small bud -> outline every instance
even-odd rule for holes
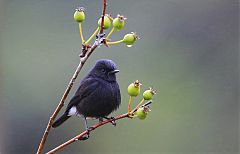
[[[137,33],[131,32],[130,34],[126,34],[123,39],[123,42],[129,47],[131,47],[138,38],[139,40],[139,37],[135,34]]]
[[[143,98],[146,100],[148,100],[152,99],[153,95],[157,94],[156,93],[156,91],[150,87],[148,91],[147,89],[143,94]]]
[[[113,20],[113,26],[116,30],[120,30],[124,27],[125,23],[125,20],[128,18],[125,18],[125,17],[118,14],[118,16],[114,19]]]
[[[149,111],[150,113],[150,111],[149,107],[142,107],[138,108],[138,110],[136,112],[137,117],[141,120],[144,120],[146,117],[148,113]]]
[[[80,23],[84,21],[85,19],[85,17],[84,8],[82,7],[78,8],[77,8],[74,14],[74,20]]]
[[[131,96],[137,96],[140,92],[140,86],[142,85],[137,79],[135,82],[130,84],[128,87],[128,94]]]
[[[108,29],[111,25],[111,21],[109,17],[110,16],[106,14],[104,17],[104,22],[103,29]],[[99,18],[98,23],[99,28],[101,26],[102,18]]]

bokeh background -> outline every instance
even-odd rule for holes
[[[109,48],[103,47],[97,49],[87,62],[71,92],[70,96],[73,94],[82,78],[98,59],[107,58],[114,60],[121,71],[118,76],[122,94],[122,106],[112,115],[116,115],[126,112],[127,108],[128,95],[126,89],[129,83],[138,78],[143,84],[143,89],[153,86],[158,92],[151,107],[152,111],[145,121],[127,119],[119,121],[114,129],[110,124],[100,128],[93,132],[90,139],[84,142],[75,143],[59,152],[64,154],[87,153],[116,153],[123,154],[127,153],[192,154],[239,154],[239,108],[238,104],[239,88],[239,30],[239,0],[153,0],[149,1],[143,0],[108,0],[108,12],[115,16],[119,13],[124,15],[128,18],[124,30],[114,33],[112,40],[119,40],[127,33],[136,31],[141,38],[132,48],[128,48],[123,45],[114,45]],[[0,116],[0,154],[26,154],[35,153],[42,135],[50,116],[57,105],[79,61],[79,54],[81,46],[77,23],[72,19],[75,7],[82,6],[86,8],[86,19],[83,25],[85,37],[89,36],[96,27],[96,22],[100,15],[102,6],[102,0],[70,0],[66,1],[60,0],[0,0]],[[74,117],[58,128],[51,131],[46,146],[46,151],[74,136],[84,129],[81,119]],[[135,103],[142,98],[137,97]],[[91,121],[92,124],[98,121]]]

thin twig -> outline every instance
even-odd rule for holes
[[[107,6],[106,0],[104,0],[104,2],[102,12],[101,26],[100,29],[100,34],[104,33],[103,32],[104,18],[106,10],[106,4]]]
[[[60,145],[47,153],[47,154],[51,154],[60,150],[61,149],[62,149],[70,144],[71,144],[79,140],[85,135],[87,134],[87,131],[86,130],[84,131],[78,135],[74,137],[66,142]],[[106,120],[98,123],[90,127],[93,128],[89,131],[92,131],[97,128],[111,122],[113,120],[111,119],[107,120]],[[128,113],[127,113],[120,115],[116,117],[115,118],[114,120],[116,121],[120,119],[126,118],[128,117]]]
[[[89,50],[87,47],[87,53],[86,51],[82,51],[82,52],[86,52],[84,55],[84,57],[81,57],[80,62],[78,66],[65,91],[58,105],[53,113],[50,118],[48,122],[47,126],[43,135],[37,151],[37,154],[42,154],[44,146],[46,142],[48,135],[53,123],[57,116],[60,111],[64,105],[64,103],[75,81],[77,77],[80,72],[86,61],[95,49],[96,49],[97,45],[96,40],[95,42]],[[104,0],[104,2],[102,14],[102,22],[100,28],[100,34],[104,33],[103,32],[103,26],[104,18],[106,10],[106,0]],[[85,48],[82,49],[85,50]]]
[[[91,48],[86,54],[84,57],[80,59],[80,62],[77,68],[68,85],[58,105],[54,112],[50,118],[47,126],[44,133],[38,148],[37,154],[41,154],[43,150],[44,145],[47,139],[49,132],[54,121],[61,109],[64,105],[64,103],[74,83],[77,77],[80,72],[86,61],[92,53],[96,48],[97,46],[94,44]]]
[[[67,96],[69,93],[76,79],[84,64],[80,60],[80,62],[76,70],[67,87],[57,107],[54,112],[50,118],[47,126],[44,133],[38,148],[37,154],[41,154],[43,150],[44,145],[47,139],[49,132],[54,121],[57,115],[61,109],[64,105],[64,102],[67,97]]]
[[[79,140],[85,135],[87,134],[87,131],[86,130],[82,132],[78,135],[67,141],[55,148],[48,152],[46,153],[49,154],[53,154],[53,153],[58,151],[71,144]],[[114,120],[115,121],[126,118],[133,118],[131,117],[130,117],[128,113],[127,113],[114,117],[116,118],[112,119],[105,120],[96,124],[90,127],[93,129],[89,130],[89,132],[90,132],[94,130],[99,127],[111,122]],[[151,104],[152,102],[151,100],[142,105],[143,106],[147,106]],[[131,112],[133,113],[137,111],[138,108],[135,107]]]

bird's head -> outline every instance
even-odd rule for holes
[[[102,79],[110,82],[115,81],[116,81],[116,73],[120,72],[119,71],[117,68],[116,64],[111,60],[105,59],[101,59],[103,60],[98,60],[95,65],[93,69],[90,71],[90,75],[94,77],[98,77]]]

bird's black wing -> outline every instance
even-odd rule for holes
[[[82,102],[81,101],[83,98],[88,96],[92,93],[99,87],[99,83],[98,80],[97,80],[93,78],[85,78],[81,83],[75,94],[71,100],[70,101],[67,107],[66,112],[68,112],[73,106],[77,106],[77,105]]]
[[[120,89],[118,83],[116,83],[117,88],[116,101],[117,103],[118,101],[118,107],[121,103],[121,94]]]

